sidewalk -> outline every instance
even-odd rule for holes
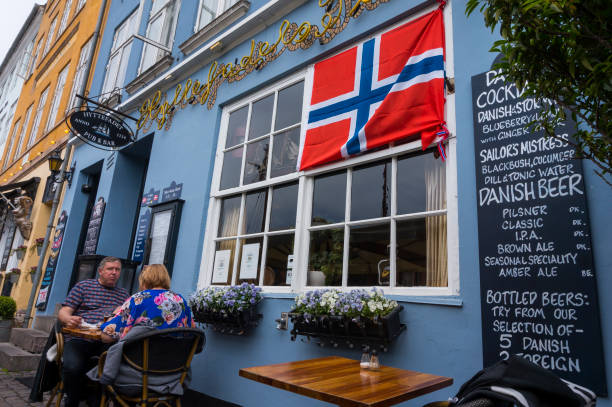
[[[49,397],[50,393],[45,393],[43,402],[30,403],[28,399],[30,393],[30,389],[15,379],[21,377],[33,377],[36,371],[16,372],[8,372],[0,369],[0,407],[23,407],[30,406],[41,407],[45,405]]]

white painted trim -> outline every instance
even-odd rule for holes
[[[294,293],[315,287],[307,286],[308,253],[309,247],[309,231],[329,228],[335,225],[310,226],[312,205],[307,203],[312,201],[315,176],[342,169],[347,169],[347,188],[345,214],[345,221],[334,226],[345,228],[345,242],[349,225],[391,222],[392,231],[396,226],[394,222],[401,220],[446,214],[447,218],[448,274],[448,287],[395,287],[395,262],[393,262],[390,287],[381,287],[386,294],[400,296],[457,296],[460,292],[457,174],[456,137],[449,138],[447,145],[446,181],[447,209],[398,215],[396,202],[397,156],[412,151],[421,150],[421,141],[419,140],[341,161],[310,170],[293,173],[285,176],[222,191],[218,191],[229,115],[230,112],[300,80],[304,80],[304,92],[300,140],[303,140],[307,126],[307,109],[311,96],[313,64],[306,69],[237,102],[227,107],[223,110],[218,144],[214,168],[206,230],[212,233],[205,233],[205,237],[198,288],[207,286],[212,276],[213,261],[204,262],[205,253],[214,253],[214,245],[219,216],[220,198],[264,187],[269,188],[279,183],[298,180],[299,184],[294,251],[295,277],[291,287],[281,286],[264,286],[263,291],[267,293]],[[390,217],[360,221],[350,221],[350,177],[354,166],[385,159],[392,159],[392,205]],[[449,77],[453,77],[453,50],[451,16],[452,10],[450,3],[444,9],[446,52],[446,70]],[[452,135],[456,135],[455,95],[447,95],[446,112],[447,126]],[[397,26],[432,11],[435,5],[396,24]],[[343,284],[346,286],[348,275],[347,268],[348,256],[344,256],[343,265]],[[392,248],[396,245],[396,239],[392,233]],[[344,289],[366,288],[370,287],[345,287]],[[391,253],[391,258],[396,258],[396,253]],[[237,243],[236,253],[239,247]]]

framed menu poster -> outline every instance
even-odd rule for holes
[[[164,264],[171,276],[175,252],[182,207],[184,200],[174,200],[160,204],[151,205],[151,223],[148,232],[146,252],[144,264]]]

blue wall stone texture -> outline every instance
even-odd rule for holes
[[[383,364],[453,377],[453,386],[402,404],[400,406],[420,406],[432,400],[444,400],[455,394],[461,384],[482,368],[481,318],[471,79],[473,75],[489,70],[496,55],[487,51],[497,36],[485,28],[480,15],[465,16],[465,1],[451,1],[446,7],[452,7],[452,27],[447,26],[447,36],[452,36],[455,84],[460,294],[447,300],[420,303],[404,297],[397,298],[404,307],[402,319],[408,328],[381,358]],[[236,101],[260,88],[292,74],[324,56],[340,49],[420,3],[412,0],[391,0],[349,22],[347,28],[326,45],[316,43],[308,49],[284,53],[261,70],[253,72],[240,81],[219,86],[215,107],[209,110],[202,105],[189,106],[176,112],[169,130],[140,132],[139,141],[150,135],[152,140],[143,190],[163,190],[172,182],[183,183],[182,198],[184,202],[173,271],[172,288],[187,296],[195,290],[199,273],[217,141],[223,106]],[[360,358],[359,350],[322,348],[299,340],[291,342],[289,331],[277,331],[275,320],[294,303],[291,296],[269,294],[260,307],[264,317],[259,326],[245,337],[227,336],[207,330],[206,348],[194,361],[192,388],[218,398],[245,406],[322,406],[327,404],[238,377],[238,370],[244,367],[333,355]],[[146,209],[136,202],[145,164],[142,157],[134,157],[123,151],[114,154],[81,144],[75,151],[77,178],[65,195],[62,209],[68,211],[69,219],[49,304],[61,302],[66,295],[85,209],[86,197],[80,190],[86,179],[86,172],[94,168],[101,172],[98,194],[108,201],[97,253],[126,257],[136,217]],[[604,349],[608,378],[608,387],[612,389],[612,319],[608,310],[612,309],[612,296],[606,295],[606,289],[612,286],[612,259],[608,254],[612,235],[612,218],[609,214],[612,192],[593,172],[593,166],[585,161],[584,166],[595,263],[598,282]],[[141,4],[136,0],[121,0],[111,4],[90,94],[97,96],[101,91],[115,28]],[[192,35],[199,0],[182,0],[172,52],[174,67],[187,58],[177,47]],[[316,1],[310,1],[285,16],[290,21],[319,23],[322,13]],[[217,59],[230,62],[249,53],[251,37],[233,48],[222,50]],[[125,84],[136,78],[142,45],[141,41],[135,41],[127,70]],[[252,39],[273,41],[278,36],[279,19],[263,29]],[[138,32],[144,36],[151,2],[146,0]],[[244,19],[266,4],[267,0],[253,0]],[[188,76],[205,80],[210,66],[206,65]],[[610,399],[605,397],[597,405],[612,407]],[[138,111],[127,112],[138,117]],[[54,312],[51,305],[45,313]],[[124,91],[123,100],[130,98]]]

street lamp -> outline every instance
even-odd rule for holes
[[[53,178],[56,183],[62,183],[63,181],[67,181],[70,188],[75,165],[74,161],[72,167],[69,171],[64,171],[63,176],[59,175],[63,160],[57,150],[53,150],[49,156],[48,161],[50,171]]]

